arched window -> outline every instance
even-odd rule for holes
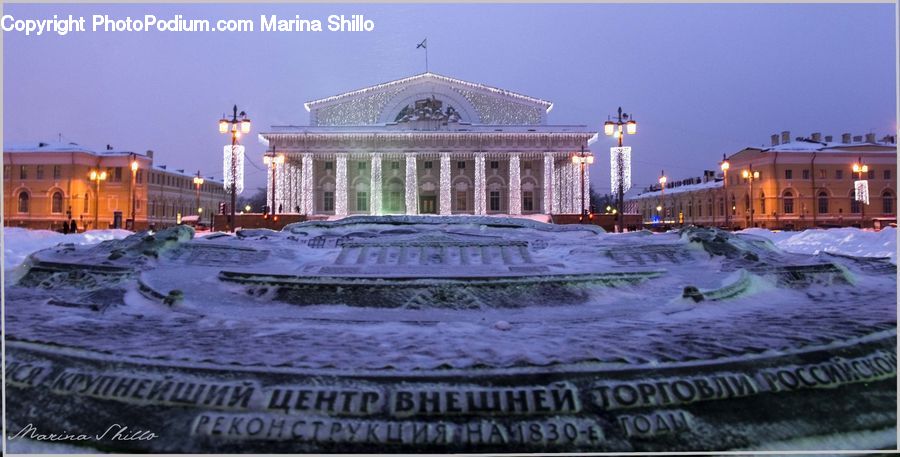
[[[63,201],[63,197],[62,192],[57,191],[52,194],[51,201],[51,213],[62,213]]]
[[[89,210],[89,203],[90,199],[88,193],[85,193],[84,195],[83,212],[88,214]]]
[[[725,198],[720,198],[719,201],[719,215],[721,216],[725,216]]]
[[[709,198],[707,201],[707,207],[708,213],[710,216],[714,216],[713,207],[713,202],[712,198]]]
[[[885,190],[882,194],[882,199],[883,207],[882,212],[885,214],[894,214],[895,210],[895,206],[893,194],[890,190]]]
[[[732,194],[731,203],[731,210],[732,216],[736,215],[736,200],[734,196]]]
[[[750,196],[747,194],[745,194],[744,204],[745,208],[748,212],[752,209],[751,207],[751,203]]]
[[[828,193],[824,190],[820,190],[817,195],[818,209],[818,214],[825,214],[829,212],[828,197]]]
[[[762,215],[765,215],[766,211],[765,199],[765,195],[762,191],[760,194],[760,211]]]
[[[18,213],[29,213],[29,201],[30,195],[24,190],[19,193],[18,198]]]
[[[855,189],[851,189],[849,196],[850,200],[850,212],[854,214],[861,214],[861,209],[860,202],[856,198],[856,194]]]
[[[783,212],[786,214],[794,214],[794,204],[793,193],[790,191],[785,191],[783,195]]]

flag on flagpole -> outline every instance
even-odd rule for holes
[[[416,49],[420,48],[424,48],[427,49],[427,38],[425,38],[422,42],[417,45]]]

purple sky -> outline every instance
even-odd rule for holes
[[[896,131],[896,83],[895,6],[890,4],[848,5],[447,5],[38,5],[6,4],[3,12],[19,18],[103,14],[119,18],[155,14],[161,18],[179,14],[189,18],[246,18],[258,23],[259,14],[325,19],[329,14],[363,14],[377,24],[371,33],[90,33],[28,37],[12,31],[4,35],[4,142],[56,141],[58,137],[98,149],[109,143],[119,149],[156,151],[156,162],[220,177],[222,148],[227,139],[217,132],[216,120],[235,103],[254,120],[253,134],[245,142],[254,162],[260,165],[263,149],[255,135],[274,124],[308,124],[303,102],[423,72],[423,54],[414,46],[428,36],[430,69],[437,73],[507,89],[554,102],[549,123],[600,125],[620,105],[639,120],[639,134],[626,139],[633,148],[633,183],[640,188],[654,182],[662,168],[673,179],[697,176],[743,146],[768,144],[770,134],[789,129],[794,136],[877,133],[878,138]],[[605,137],[592,148],[600,157],[591,170],[593,183],[602,193],[609,190],[608,148],[614,141]],[[248,187],[265,185],[264,172],[247,166]]]

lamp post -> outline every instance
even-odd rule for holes
[[[244,111],[238,113],[236,104],[233,108],[233,115],[231,119],[224,117],[219,120],[219,133],[231,133],[231,165],[230,169],[231,179],[231,200],[229,222],[229,230],[234,231],[236,208],[236,194],[237,168],[235,148],[238,138],[243,134],[249,133],[251,125],[250,120]]]
[[[862,156],[858,156],[857,162],[853,164],[852,168],[853,172],[858,174],[858,180],[861,181],[863,180],[863,173],[868,173],[868,166],[862,162],[861,157]],[[859,202],[860,210],[860,228],[864,228],[865,222],[865,209],[866,201],[862,200],[856,200]]]
[[[720,166],[723,173],[723,180],[724,198],[725,202],[722,206],[724,209],[728,202],[728,194],[727,187],[728,183],[727,176],[728,169],[730,168],[730,164],[727,160],[725,155],[723,153],[723,160]],[[725,212],[725,223],[726,229],[730,228],[729,223],[729,212],[727,209]],[[715,211],[715,208],[713,208],[713,215]]]
[[[579,222],[584,222],[587,211],[585,207],[585,200],[584,196],[585,192],[584,186],[585,182],[585,165],[593,164],[593,155],[589,152],[585,152],[583,144],[580,153],[573,154],[572,159],[573,163],[580,164],[581,180],[581,210],[579,218]]]
[[[202,212],[202,208],[200,205],[200,189],[205,181],[201,176],[199,169],[196,175],[193,179],[193,183],[195,184],[195,189],[196,201],[195,208],[197,208],[198,214],[198,223],[199,221],[199,217]]]
[[[94,228],[97,229],[99,228],[99,204],[100,182],[107,179],[107,171],[91,170],[89,175],[90,179],[95,182],[95,209]]]
[[[660,202],[658,206],[658,211],[664,211],[665,207],[664,204],[664,195],[665,187],[667,180],[667,178],[664,173],[664,170],[661,170],[661,174],[658,180],[661,187],[660,196]],[[665,223],[665,219],[666,213],[664,212],[662,214],[662,222]]]
[[[749,219],[749,223],[748,228],[753,227],[753,195],[752,188],[754,180],[759,178],[760,175],[759,172],[752,169],[752,164],[749,164],[748,169],[742,170],[742,177],[748,180],[749,186],[748,203]]]
[[[283,165],[285,158],[283,154],[276,154],[273,146],[273,151],[264,155],[264,162],[266,165],[271,167],[272,178],[271,205],[271,214],[276,214],[276,169],[278,165]]]
[[[617,120],[613,121],[608,119],[604,124],[604,131],[605,135],[617,138],[619,148],[623,147],[623,137],[625,133],[630,134],[636,134],[636,123],[630,115],[622,112],[622,108],[619,106]],[[618,223],[619,231],[622,231],[624,226],[624,165],[622,162],[622,154],[620,153],[617,157],[618,184],[617,195]]]
[[[130,186],[131,194],[131,229],[135,231],[136,219],[136,215],[135,217],[136,209],[136,176],[139,165],[135,157],[130,163],[131,173],[131,188]]]

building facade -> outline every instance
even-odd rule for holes
[[[700,177],[668,182],[665,189],[653,186],[630,200],[647,225],[659,224],[671,226],[692,224],[702,226],[728,226],[734,228],[761,227],[773,229],[800,229],[812,227],[853,226],[873,227],[896,221],[897,205],[897,150],[896,137],[888,136],[877,141],[874,134],[854,136],[844,133],[838,142],[814,132],[810,137],[791,139],[790,132],[772,136],[770,147],[749,147],[727,157],[729,168],[727,173],[721,172],[720,164],[715,164],[716,171],[708,170]],[[869,195],[869,204],[856,201],[855,180],[865,180]],[[861,175],[852,170],[855,163],[866,165],[867,171]],[[745,170],[753,173],[753,180],[742,177]]]
[[[64,222],[75,220],[80,230],[112,227],[117,212],[120,216],[120,228],[125,226],[133,211],[136,229],[161,228],[176,223],[179,216],[198,214],[200,208],[211,217],[225,198],[222,181],[206,177],[199,190],[199,207],[197,203],[198,192],[193,180],[194,176],[181,170],[167,170],[165,165],[154,165],[152,151],[142,154],[108,148],[98,151],[72,143],[41,143],[4,146],[4,226],[59,230]],[[91,171],[107,173],[105,180],[91,180]],[[136,171],[132,172],[132,161],[137,163]]]
[[[279,212],[342,217],[355,214],[502,214],[506,215],[580,213],[581,171],[572,160],[572,153],[586,147],[588,141],[595,134],[582,125],[548,125],[547,115],[553,105],[547,101],[431,73],[427,73],[305,103],[311,117],[309,126],[276,126],[258,136],[270,153],[286,157],[283,163],[275,165],[274,181],[270,169],[267,195],[269,206]],[[589,173],[585,173],[584,196],[588,197]]]

